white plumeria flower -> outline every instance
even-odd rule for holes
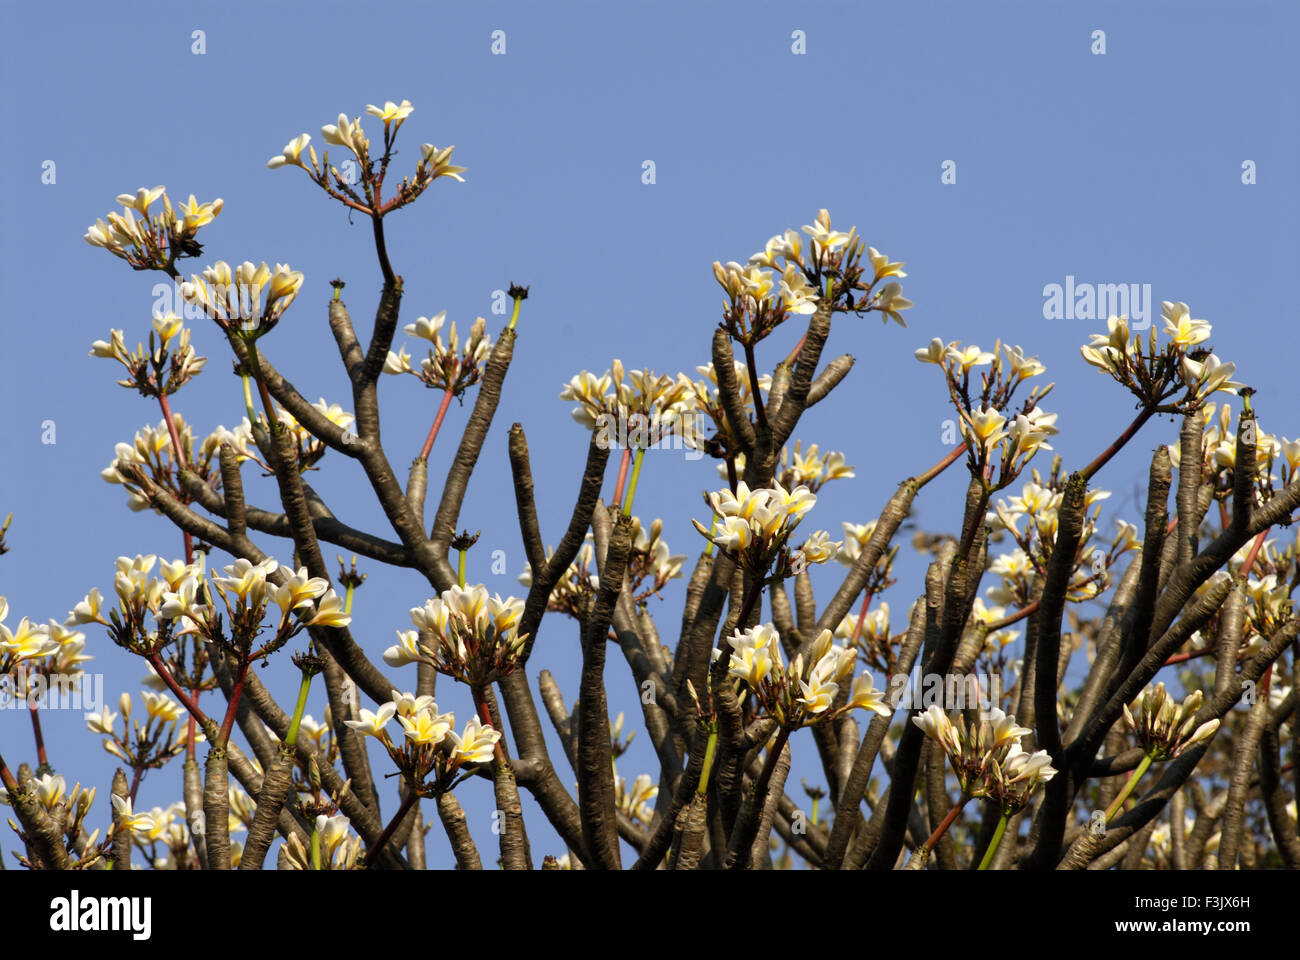
[[[1230,377],[1235,373],[1235,364],[1228,362],[1221,362],[1215,355],[1211,354],[1202,362],[1196,362],[1185,356],[1181,362],[1180,371],[1185,383],[1195,390],[1196,399],[1203,398],[1215,392],[1223,392],[1235,395],[1245,384],[1231,381]]]
[[[436,708],[431,704],[431,708],[398,717],[406,738],[416,744],[433,746],[442,742],[450,734],[453,718],[452,714],[436,714]]]
[[[134,832],[152,830],[153,824],[151,816],[146,813],[133,813],[131,798],[112,794],[111,799],[120,827]]]
[[[1162,301],[1162,315],[1165,331],[1175,345],[1185,349],[1205,341],[1210,337],[1213,328],[1207,321],[1191,318],[1187,304],[1182,302],[1172,303],[1168,301]]]
[[[293,165],[306,168],[301,159],[302,152],[310,142],[311,136],[304,132],[286,144],[282,154],[271,158],[267,163],[268,168],[275,169],[285,165]]]
[[[392,689],[391,694],[397,717],[409,717],[426,710],[437,709],[433,696],[428,695],[418,696],[412,693],[401,693]]]
[[[954,344],[948,347],[945,352],[945,358],[952,360],[955,366],[960,368],[963,373],[969,371],[972,367],[990,364],[996,357],[995,353],[981,350],[979,346],[973,345],[962,348]]]
[[[142,691],[141,695],[144,700],[148,714],[152,718],[158,718],[164,723],[172,723],[178,721],[182,714],[182,706],[165,694]]]
[[[939,706],[933,704],[922,714],[912,718],[912,722],[921,729],[929,737],[937,742],[951,758],[960,757],[962,750],[955,729],[945,713]]]
[[[419,648],[419,633],[413,629],[408,631],[396,631],[399,639],[399,643],[386,649],[382,656],[385,663],[392,667],[399,667],[418,662],[426,658]]]
[[[302,566],[282,585],[274,588],[273,599],[285,617],[292,610],[306,606],[310,607],[312,601],[326,592],[329,588],[328,580],[310,577],[306,568]]]
[[[773,666],[782,664],[775,630],[769,626],[760,625],[745,631],[738,630],[728,640],[734,651],[730,654],[729,675],[742,679],[752,687],[758,687],[772,670]]]
[[[346,725],[364,736],[372,736],[382,739],[385,735],[384,729],[396,713],[396,705],[390,702],[382,705],[377,711],[373,712],[365,708],[360,709],[360,719],[344,721]]]
[[[94,733],[110,735],[114,734],[114,727],[118,714],[114,712],[110,712],[106,704],[104,705],[100,714],[90,713],[85,714],[88,729]]]
[[[416,321],[403,327],[404,332],[408,335],[427,340],[435,345],[439,343],[439,332],[443,327],[446,316],[446,311],[442,310],[432,318],[418,317]]]
[[[446,735],[453,745],[453,758],[463,763],[480,764],[490,762],[493,757],[496,743],[500,740],[501,733],[490,726],[484,726],[476,715],[467,723],[463,735],[457,735],[453,730]]]
[[[337,124],[323,126],[321,130],[323,138],[327,143],[345,146],[355,154],[359,159],[368,153],[369,142],[360,128],[360,117],[349,120],[346,114],[339,113]]]
[[[914,351],[915,358],[921,362],[942,365],[950,350],[955,352],[957,347],[957,340],[945,346],[942,340],[936,337],[932,339],[928,345]]]
[[[318,626],[343,627],[351,624],[351,616],[343,610],[343,601],[332,588],[327,590],[317,603],[316,613],[308,621],[308,625]]]
[[[385,125],[394,124],[394,130],[413,112],[413,108],[409,100],[403,100],[400,105],[388,100],[382,108],[374,105],[367,105],[367,114],[381,118]]]
[[[874,680],[870,673],[865,671],[854,680],[847,704],[848,708],[858,708],[870,710],[882,716],[889,716],[894,712],[884,699],[885,692],[874,687]]]

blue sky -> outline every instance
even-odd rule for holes
[[[367,335],[381,282],[368,230],[295,171],[264,168],[287,141],[378,102],[411,99],[397,164],[413,165],[419,143],[454,144],[467,182],[444,181],[386,223],[394,267],[405,279],[403,322],[444,309],[463,328],[483,314],[494,338],[506,319],[491,314],[493,290],[530,284],[513,365],[460,522],[484,533],[470,560],[469,579],[509,594],[523,565],[504,442],[510,423],[521,421],[530,440],[544,539],[558,540],[579,480],[587,437],[555,395],[574,372],[623,363],[676,374],[706,362],[721,298],[709,264],[748,258],[771,234],[812,222],[819,208],[907,267],[908,329],[852,317],[837,318],[825,356],[852,353],[857,366],[831,399],[805,416],[796,438],[845,452],[858,477],[828,486],[807,523],[832,530],[874,517],[899,481],[945,456],[941,423],[952,415],[938,373],[910,356],[933,336],[990,347],[999,336],[1045,362],[1067,470],[1088,462],[1131,418],[1132,398],[1081,360],[1077,349],[1103,320],[1044,318],[1044,286],[1067,282],[1151,284],[1155,324],[1161,299],[1181,300],[1214,325],[1213,346],[1255,388],[1264,431],[1300,435],[1294,406],[1297,123],[1294,5],[1279,3],[714,4],[710,6],[324,4],[5,4],[3,208],[0,259],[5,300],[0,415],[9,468],[0,472],[0,514],[15,512],[0,581],[14,620],[61,618],[94,585],[109,593],[117,554],[180,555],[180,537],[161,516],[127,512],[121,490],[98,479],[116,444],[161,418],[155,405],[115,385],[117,365],[87,357],[91,342],[123,327],[129,345],[146,336],[156,274],[137,274],[81,238],[120,193],[164,183],[174,198],[225,199],[224,213],[203,232],[204,260],[287,262],[307,275],[302,293],[263,349],[309,399],[350,400],[325,319],[330,278],[342,275],[354,322]],[[699,492],[719,486],[712,462],[659,451],[648,456],[635,513],[664,519],[668,545],[694,557],[702,543],[689,519],[706,518]],[[375,658],[429,594],[422,577],[362,564],[372,576],[358,594],[354,634]],[[201,435],[242,417],[241,393],[217,330],[198,325],[193,340],[210,365],[173,403]],[[439,398],[404,377],[380,384],[385,444],[398,472],[417,453]],[[113,765],[76,713],[45,717],[52,764],[69,779],[107,787]],[[1177,436],[1168,421],[1154,421],[1097,481],[1112,491],[1102,530],[1133,520],[1150,449]],[[311,481],[346,522],[383,534],[386,524],[357,467],[331,454]],[[548,616],[528,674],[550,667],[568,698],[577,694],[577,631],[571,621]],[[926,529],[954,531],[964,482],[957,466],[921,495],[915,518]],[[88,636],[111,703],[122,688],[137,693],[143,668],[94,630]],[[924,568],[905,547],[890,600],[898,631]],[[0,744],[9,763],[34,756],[25,717],[0,715]],[[484,855],[493,849],[488,785],[468,785],[466,803]],[[164,805],[179,797],[180,766],[147,775],[139,806]],[[453,407],[432,457],[431,476],[441,477],[469,408]],[[640,726],[629,675],[616,656],[609,671],[612,704]],[[681,587],[652,604],[667,642],[674,642]],[[759,364],[769,371],[799,337],[791,326],[762,345]],[[528,799],[534,856],[563,850]],[[618,768],[629,779],[654,764],[643,732]],[[283,701],[293,695],[295,673],[283,662],[263,674]],[[250,502],[274,507],[274,483],[244,471]],[[469,697],[443,682],[439,705],[467,717]],[[819,778],[809,740],[792,778]],[[444,837],[430,832],[430,863],[449,863]],[[828,598],[842,568],[817,573],[819,597]],[[495,549],[507,552],[508,576],[489,572]],[[287,560],[286,544],[262,537],[263,550]],[[505,55],[491,53],[492,31],[505,31]],[[192,54],[192,31],[204,30],[205,54]],[[940,182],[944,162],[955,163],[956,183]],[[641,182],[645,160],[655,162],[655,183]],[[552,742],[562,780],[574,780]]]

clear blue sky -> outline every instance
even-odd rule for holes
[[[325,319],[330,277],[342,276],[356,326],[368,334],[380,280],[368,228],[311,186],[300,171],[264,168],[288,140],[374,103],[411,99],[398,164],[413,164],[418,143],[454,144],[468,182],[439,181],[420,202],[388,219],[389,251],[406,283],[403,322],[444,309],[462,327],[484,314],[494,338],[504,321],[490,313],[492,292],[514,282],[532,285],[500,407],[460,521],[484,534],[471,557],[469,579],[510,594],[523,563],[506,460],[505,431],[518,420],[529,435],[545,540],[558,540],[578,484],[587,437],[555,395],[573,372],[606,370],[612,357],[672,374],[706,362],[721,295],[710,262],[748,258],[772,233],[811,222],[820,206],[907,267],[908,329],[852,317],[836,319],[826,356],[853,353],[858,365],[832,399],[806,416],[796,437],[846,452],[858,478],[829,485],[806,524],[832,530],[873,517],[900,480],[942,458],[941,422],[952,415],[936,370],[911,358],[930,339],[1017,343],[1047,365],[1067,469],[1089,461],[1131,417],[1132,399],[1082,361],[1077,350],[1104,320],[1045,320],[1043,287],[1065,281],[1151,284],[1155,324],[1161,299],[1185,301],[1213,325],[1215,351],[1257,389],[1262,429],[1295,438],[1297,214],[1296,5],[1286,3],[679,4],[130,4],[5,5],[2,277],[4,301],[0,422],[8,463],[0,473],[0,514],[15,512],[0,581],[11,618],[60,619],[94,585],[110,595],[115,555],[180,555],[180,537],[163,517],[126,511],[122,490],[98,479],[116,444],[161,418],[154,404],[116,386],[117,365],[87,357],[91,342],[124,327],[129,345],[146,336],[155,280],[84,244],[81,234],[125,192],[164,183],[173,197],[225,198],[225,212],[203,232],[204,260],[287,262],[307,275],[302,293],[264,349],[307,398],[351,403]],[[712,462],[669,452],[648,456],[636,513],[662,517],[673,552],[698,553],[699,491],[719,486]],[[421,577],[367,565],[353,632],[375,659],[429,592]],[[193,340],[210,365],[174,402],[200,435],[242,417],[241,394],[217,330],[198,325]],[[112,763],[76,713],[44,718],[54,766],[69,779],[102,787],[95,822],[105,822]],[[405,378],[382,381],[383,437],[399,474],[418,450],[439,397]],[[1113,492],[1102,529],[1140,518],[1134,502],[1151,447],[1177,437],[1168,422],[1155,422],[1098,479]],[[356,466],[330,454],[312,481],[345,521],[384,535],[385,523]],[[568,698],[576,695],[576,626],[549,615],[528,673],[551,667]],[[144,669],[95,630],[88,636],[111,703],[123,688],[137,694]],[[918,501],[921,526],[953,531],[963,482],[956,467]],[[466,802],[485,860],[495,859],[487,784],[469,785]],[[905,552],[890,600],[897,630],[920,587],[921,564]],[[11,764],[35,756],[25,717],[0,715],[0,745]],[[137,806],[164,805],[180,797],[180,765],[147,775]],[[614,650],[609,675],[613,705],[641,727],[628,672]],[[433,454],[431,476],[441,477],[469,408],[453,408]],[[562,851],[534,804],[525,800],[535,856]],[[653,607],[666,641],[675,642],[681,587]],[[654,767],[644,731],[618,768],[629,779]],[[262,675],[284,701],[295,689],[287,658]],[[244,471],[250,502],[274,507],[274,483]],[[785,328],[759,354],[769,370],[799,335]],[[470,698],[443,681],[439,705],[467,719]],[[810,739],[791,779],[818,778]],[[430,864],[451,862],[438,828],[430,832]],[[507,551],[509,575],[491,575],[489,554]],[[287,561],[288,546],[261,536],[263,549]],[[491,32],[505,30],[506,55],[491,54]],[[205,30],[206,54],[191,54],[192,31]],[[842,567],[817,576],[822,600]],[[1242,162],[1254,161],[1257,184],[1242,184]],[[956,184],[940,183],[943,162],[955,162]],[[656,163],[656,183],[641,183],[644,160]],[[56,163],[56,183],[41,183],[44,161]],[[1093,54],[1093,31],[1105,31],[1105,55]],[[794,30],[806,35],[806,54],[792,53]],[[575,779],[551,741],[561,779]],[[413,689],[414,668],[391,672]],[[323,692],[308,707],[320,719]]]

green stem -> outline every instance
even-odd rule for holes
[[[1105,812],[1105,823],[1109,823],[1119,810],[1135,788],[1138,782],[1148,769],[1153,761],[1152,755],[1147,754],[1130,776],[1124,787],[1112,802]]]
[[[311,838],[311,861],[312,869],[318,871],[322,870],[321,851],[321,838],[320,833],[313,822]]]
[[[707,793],[709,779],[714,758],[718,734],[716,723],[710,730],[701,774],[696,793],[703,798]]]
[[[266,413],[268,433],[274,433],[278,422],[273,409],[273,404],[261,372],[259,355],[255,339],[244,339],[253,376],[256,382]]]
[[[512,314],[507,329],[514,330],[519,316],[522,303],[522,299],[516,298],[513,302]]]
[[[462,549],[458,551],[457,579],[459,587],[463,589],[466,584],[466,563],[467,551]]]
[[[304,669],[302,674],[298,696],[293,715],[286,735],[285,742],[289,747],[294,747],[307,701],[313,673]]]
[[[997,827],[988,847],[977,869],[982,870],[989,869],[1001,842],[1012,814],[1010,811],[1004,810],[1001,815]]]
[[[250,426],[256,422],[256,416],[254,400],[252,393],[251,380],[247,372],[241,368],[240,374],[242,383],[246,414],[249,420]]]
[[[623,516],[631,516],[631,510],[638,483],[645,452],[645,448],[638,448],[635,454],[632,467],[632,471],[627,493],[622,510]]]

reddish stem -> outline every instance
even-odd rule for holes
[[[1127,443],[1153,415],[1156,411],[1154,407],[1145,407],[1134,419],[1120,436],[1080,472],[1085,481],[1089,480],[1124,447]]]
[[[427,436],[420,454],[420,459],[427,461],[444,418],[449,408],[450,402],[453,396],[453,391],[449,388],[444,391],[444,395],[435,419]]]
[[[987,624],[988,632],[1000,630],[1030,616],[1040,608],[1040,601],[1036,600],[1016,612]]]
[[[207,725],[210,721],[197,704],[178,684],[157,654],[153,653],[146,656],[146,660],[154,669],[169,689],[178,699],[200,725]]]
[[[940,838],[949,828],[969,800],[969,796],[963,795],[957,804],[953,806],[924,844],[924,850],[932,851]]]
[[[180,468],[189,469],[186,461],[177,430],[173,421],[173,416],[167,396],[159,393],[158,399],[173,448],[174,459]]]
[[[43,769],[48,768],[48,760],[38,713],[37,701],[29,696],[28,702],[31,721],[37,750],[38,768]]]
[[[0,782],[11,795],[18,791],[19,785],[15,777],[5,764],[2,756],[0,756]]]
[[[923,486],[939,474],[958,459],[968,449],[963,445],[955,447],[950,453],[924,473],[915,478],[919,487]]]
[[[272,429],[275,423],[274,414],[274,406],[267,387],[259,375],[256,380],[260,396],[263,402],[268,420],[268,430]]]
[[[228,741],[233,725],[237,708],[245,682],[250,660],[246,658],[241,660],[239,670],[232,689],[227,710],[220,730],[217,745],[224,748]]]
[[[873,598],[873,593],[869,590],[865,593],[853,634],[849,644],[850,646],[855,643],[860,639],[870,603]]]
[[[1200,650],[1185,652],[1172,655],[1164,662],[1163,666],[1170,666],[1214,653],[1213,648],[1206,648]]]
[[[631,447],[625,447],[622,453],[613,501],[611,505],[614,510],[621,508],[624,487],[631,459]]]
[[[793,365],[801,352],[806,341],[807,337],[807,329],[803,335],[785,360],[785,365]]]
[[[414,804],[419,798],[416,789],[409,789],[400,807],[375,843],[366,852],[366,868],[370,869],[377,861],[379,855],[388,844],[394,832]]]
[[[1257,535],[1244,563],[1242,569],[1245,576],[1249,577],[1251,571],[1260,551],[1265,538],[1271,528],[1266,528]]]
[[[143,779],[144,767],[137,765],[133,765],[133,777],[129,791],[129,798],[134,805],[139,785]]]

